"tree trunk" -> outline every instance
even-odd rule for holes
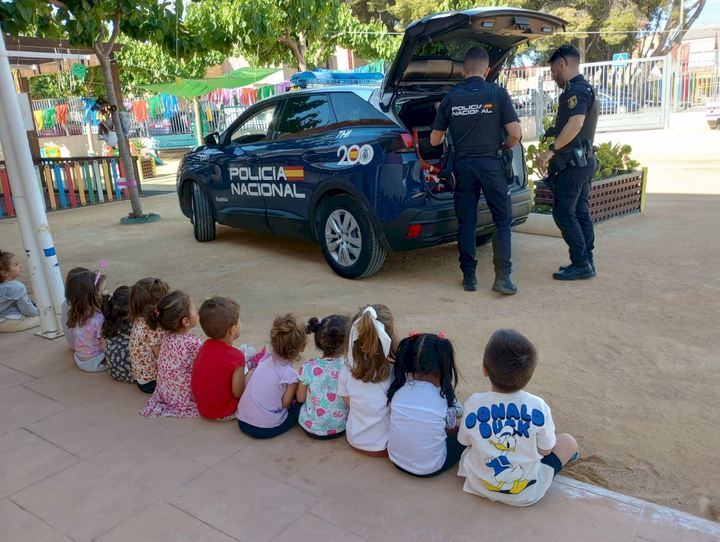
[[[127,137],[123,130],[120,115],[120,106],[123,104],[118,104],[116,96],[119,94],[119,89],[115,89],[115,81],[112,75],[112,69],[109,55],[101,54],[96,54],[102,70],[104,79],[107,100],[110,104],[115,106],[115,110],[112,114],[112,120],[117,135],[119,155],[123,168],[129,192],[133,217],[142,217],[143,213],[139,197],[137,180],[133,166],[131,153]]]

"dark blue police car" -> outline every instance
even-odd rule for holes
[[[488,80],[493,81],[508,63],[517,47],[534,38],[550,35],[565,25],[561,19],[534,11],[505,8],[490,8],[441,13],[421,19],[407,27],[399,52],[380,87],[343,86],[294,91],[263,100],[246,111],[221,134],[210,134],[203,145],[184,157],[179,167],[177,189],[182,212],[192,220],[197,241],[214,240],[216,224],[300,237],[318,242],[329,266],[342,277],[355,278],[371,276],[382,267],[387,252],[425,247],[456,241],[457,225],[451,192],[443,191],[431,167],[441,159],[442,150],[429,145],[429,135],[438,103],[453,85],[462,79],[462,60],[467,49],[480,44],[487,48],[492,65]],[[514,179],[508,184],[512,194],[514,224],[524,222],[531,209],[522,145],[514,148]],[[494,229],[486,202],[481,199],[478,208],[478,245],[488,241]]]

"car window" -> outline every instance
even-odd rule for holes
[[[243,122],[233,130],[230,139],[231,143],[244,144],[254,143],[267,140],[274,115],[278,104],[274,104],[259,111]]]
[[[287,99],[284,106],[276,129],[277,139],[286,139],[296,137],[303,137],[315,134],[329,125],[333,119],[327,96],[320,94],[306,94],[308,95],[295,96]]]
[[[331,100],[337,121],[333,128],[341,128],[354,125],[394,125],[394,122],[372,106],[372,105],[354,93],[350,92],[338,92],[330,95]]]

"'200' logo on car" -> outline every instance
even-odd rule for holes
[[[366,165],[372,161],[374,154],[373,147],[368,144],[361,145],[363,146],[353,145],[348,146],[344,145],[338,147],[337,154],[340,159],[338,163],[340,165],[353,165],[357,164]]]

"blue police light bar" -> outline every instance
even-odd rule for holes
[[[349,72],[330,70],[315,70],[313,71],[306,71],[297,73],[290,77],[290,81],[293,86],[322,85],[362,84],[368,84],[379,83],[384,77],[382,73],[372,72],[363,73],[359,72]]]

